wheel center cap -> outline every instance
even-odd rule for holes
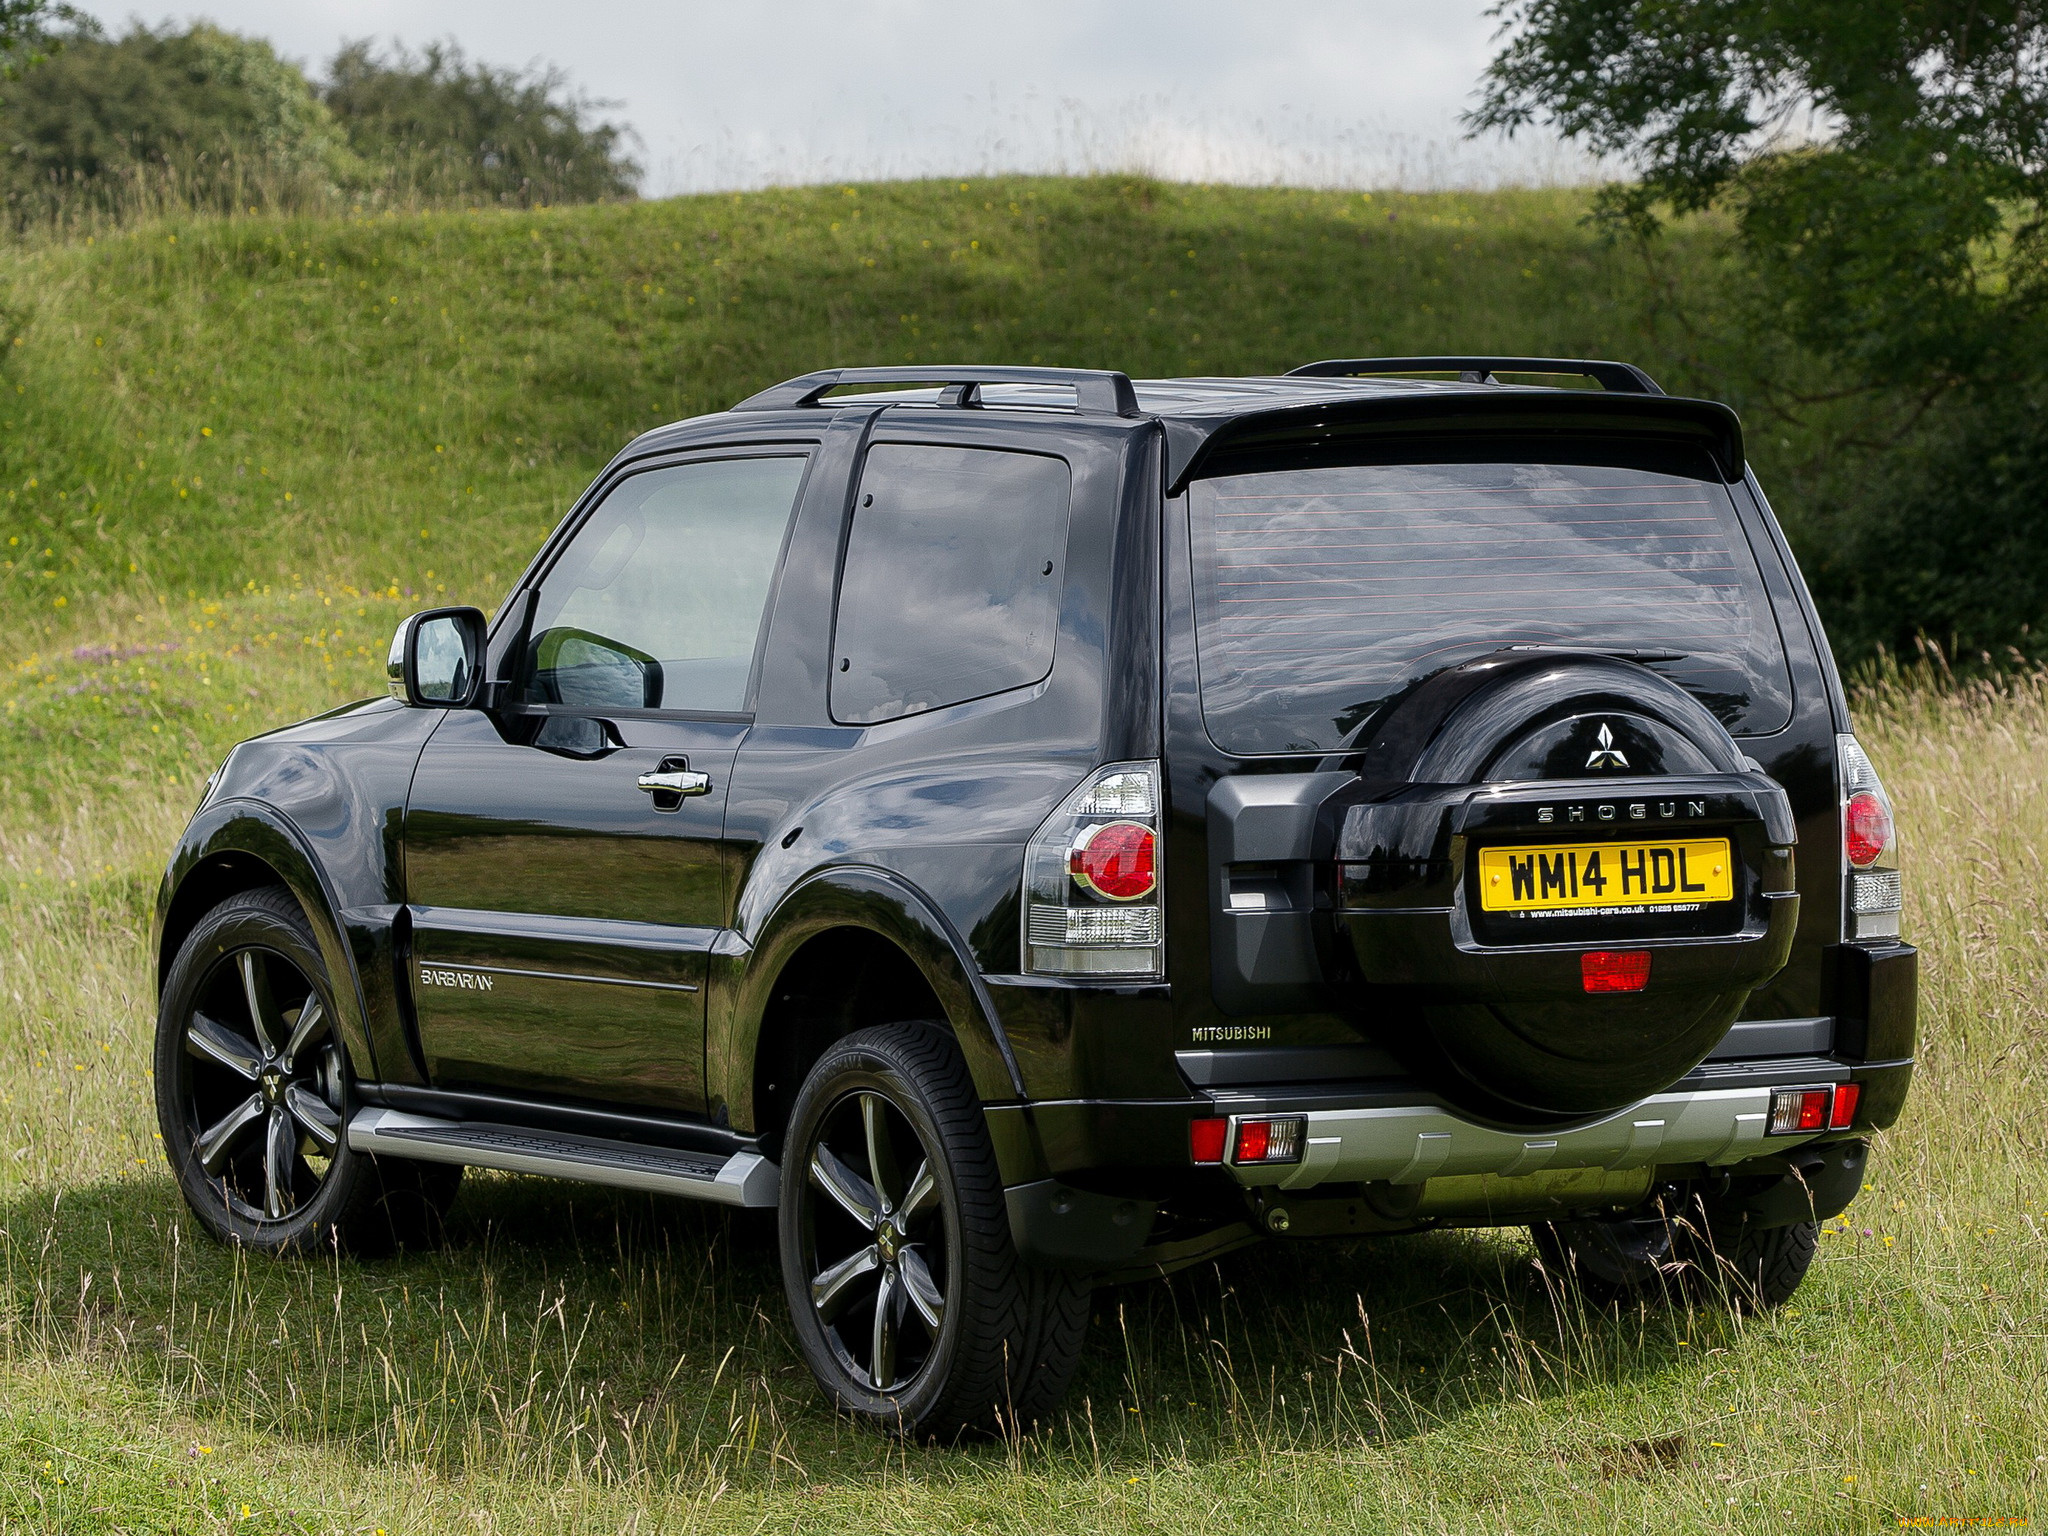
[[[260,1088],[266,1102],[274,1104],[280,1101],[284,1081],[282,1073],[274,1068],[261,1073]]]
[[[886,1219],[878,1225],[876,1237],[877,1246],[885,1262],[894,1262],[897,1256],[897,1236],[892,1222]]]

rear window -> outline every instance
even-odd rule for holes
[[[1300,468],[1195,481],[1189,491],[1203,707],[1211,737],[1227,752],[1249,754],[1336,750],[1355,745],[1384,703],[1438,670],[1513,644],[1549,644],[1668,655],[1645,661],[1698,696],[1734,734],[1763,734],[1789,722],[1792,695],[1781,643],[1751,550],[1726,486],[1708,476],[1572,464],[1458,462]]]

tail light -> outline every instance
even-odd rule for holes
[[[1844,868],[1844,938],[1853,939],[1897,937],[1902,897],[1896,831],[1890,801],[1862,748],[1853,735],[1837,736]]]
[[[1305,1119],[1301,1117],[1239,1119],[1236,1123],[1236,1132],[1229,1160],[1233,1165],[1288,1164],[1300,1162],[1305,1130]]]
[[[1771,1096],[1770,1134],[1796,1134],[1818,1131],[1826,1128],[1832,1093],[1830,1088],[1798,1089],[1776,1089]]]
[[[1077,885],[1105,899],[1121,903],[1137,900],[1153,893],[1156,888],[1156,835],[1151,826],[1127,820],[1088,826],[1077,835],[1069,851],[1069,870]]]
[[[1834,1087],[1777,1089],[1772,1092],[1769,1131],[1773,1135],[1803,1134],[1826,1130],[1852,1129],[1860,1097],[1860,1084],[1849,1082]]]
[[[1125,762],[1099,768],[1048,817],[1026,847],[1023,881],[1024,927],[1022,969],[1032,975],[1152,977],[1163,973],[1159,775],[1156,762]]]

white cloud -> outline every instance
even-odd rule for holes
[[[639,133],[649,194],[829,180],[1020,171],[1142,170],[1179,179],[1409,187],[1473,186],[1583,178],[1589,163],[1545,138],[1471,143],[1457,125],[1492,49],[1484,0],[1122,0],[1115,4],[1047,0],[1028,6],[965,6],[933,0],[789,0],[753,5],[546,0],[210,0],[164,9],[270,38],[285,53],[318,67],[344,38],[456,39],[473,57],[501,64],[556,63]],[[111,26],[124,25],[135,5],[87,0],[83,7]]]

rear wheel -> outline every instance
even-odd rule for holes
[[[1532,1224],[1531,1233],[1541,1267],[1597,1304],[1661,1299],[1681,1280],[1686,1267],[1681,1236],[1661,1211],[1649,1215]]]
[[[215,1238],[273,1252],[311,1252],[335,1240],[360,1253],[437,1241],[462,1170],[373,1157],[349,1149],[345,1134],[352,1080],[326,967],[305,917],[288,891],[268,887],[231,897],[204,916],[184,942],[165,980],[156,1032],[154,1078],[159,1122],[167,1156],[189,1206]]]
[[[1598,1304],[1662,1299],[1683,1291],[1690,1294],[1719,1293],[1744,1311],[1765,1311],[1787,1302],[1803,1281],[1817,1250],[1818,1223],[1810,1221],[1761,1228],[1719,1207],[1715,1201],[1696,1198],[1678,1215],[1657,1207],[1612,1218],[1532,1224],[1531,1232],[1541,1267]]]
[[[913,1437],[950,1437],[966,1430],[1029,1425],[1051,1412],[1076,1367],[1087,1316],[1089,1289],[1075,1277],[1023,1265],[1012,1247],[1003,1194],[979,1101],[954,1040],[931,1024],[897,1024],[861,1031],[833,1045],[815,1065],[797,1097],[785,1143],[779,1231],[785,1284],[797,1339],[815,1378],[839,1409],[877,1429]]]
[[[1697,1245],[1696,1259],[1702,1278],[1723,1288],[1736,1305],[1748,1311],[1766,1311],[1787,1302],[1802,1283],[1817,1253],[1818,1222],[1802,1221],[1788,1225],[1763,1228],[1737,1223],[1709,1224],[1706,1242]]]

